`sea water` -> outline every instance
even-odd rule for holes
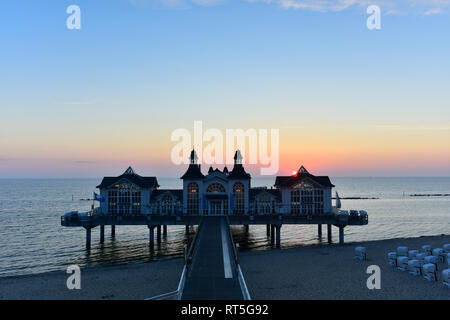
[[[188,243],[193,234],[186,235],[184,226],[169,226],[167,237],[163,237],[161,242],[150,249],[148,239],[148,228],[144,226],[116,226],[116,238],[110,238],[110,228],[106,227],[104,244],[99,244],[99,227],[92,230],[92,246],[90,251],[85,249],[85,229],[62,227],[59,218],[66,212],[74,210],[83,211],[89,210],[92,202],[83,199],[90,199],[100,179],[0,179],[0,277],[22,275],[61,270],[72,264],[77,264],[82,267],[141,262],[183,256],[183,245]],[[450,194],[450,178],[332,178],[340,197],[371,198],[375,199],[342,200],[343,209],[367,210],[370,223],[366,226],[350,226],[345,229],[345,241],[349,242],[430,235],[450,234],[450,196],[411,197],[410,194]],[[319,239],[317,233],[317,225],[283,225],[281,229],[281,248],[320,244],[326,245],[326,227],[323,228],[323,239]],[[247,235],[242,226],[232,226],[232,232],[242,251],[262,250],[271,248],[270,240],[267,236],[265,226],[251,226]],[[181,179],[158,179],[161,188],[182,188]],[[274,182],[274,178],[253,178],[252,186],[271,186]],[[337,243],[338,231],[333,228],[333,241]]]

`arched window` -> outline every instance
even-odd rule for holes
[[[291,213],[294,214],[310,215],[315,214],[323,214],[323,191],[320,187],[307,183],[302,182],[294,186],[291,192]]]
[[[173,204],[173,200],[171,196],[169,195],[164,195],[161,199],[161,214],[172,214]]]
[[[239,182],[238,182],[233,185],[234,209],[234,214],[244,214],[245,206],[245,188],[243,184]]]
[[[188,184],[187,189],[187,206],[188,214],[199,214],[199,187],[197,183],[193,182],[192,182]]]
[[[226,191],[225,189],[221,184],[217,183],[213,183],[209,185],[206,191],[206,192],[211,193],[218,192],[225,193]]]
[[[133,184],[123,181],[111,187],[108,191],[108,212],[112,214],[127,215],[132,214],[136,215],[141,213],[141,192],[139,188]]]

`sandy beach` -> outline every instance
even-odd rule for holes
[[[398,246],[405,245],[411,249],[420,247],[426,243],[439,248],[445,243],[450,243],[450,235],[441,236],[385,240],[361,243],[367,247],[368,261],[353,260],[354,249],[358,244],[311,246],[289,249],[274,249],[265,251],[241,253],[241,263],[250,293],[253,299],[418,299],[450,299],[450,289],[444,287],[440,277],[438,282],[430,282],[420,277],[416,277],[405,272],[401,272],[389,266],[387,262],[387,252],[393,250]],[[0,278],[0,299],[143,299],[176,290],[183,265],[183,259],[169,259],[159,261],[117,266],[88,268],[82,269],[81,290],[67,290],[66,285],[67,275],[65,271],[18,277]],[[367,275],[366,270],[368,266],[375,264],[381,268],[381,290],[369,290],[366,286]]]
[[[430,282],[421,277],[417,277],[390,267],[387,260],[387,252],[394,251],[399,246],[407,246],[411,249],[418,249],[425,244],[429,244],[435,247],[441,247],[445,243],[450,243],[450,235],[441,236],[386,240],[366,242],[359,244],[353,243],[341,246],[337,245],[325,246],[313,246],[282,250],[274,250],[241,254],[241,265],[244,271],[247,284],[253,299],[376,299],[450,299],[450,289],[442,285],[440,268],[438,282]],[[369,290],[366,285],[367,277],[366,270],[369,265],[378,265],[381,270],[381,290]],[[354,260],[354,248],[361,244],[367,248],[368,261]],[[439,267],[445,266],[441,263]]]

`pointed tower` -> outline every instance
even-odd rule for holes
[[[301,166],[297,172],[297,173],[302,174],[309,174],[309,173],[303,165],[301,165]]]
[[[131,166],[129,166],[125,172],[123,174],[127,175],[129,174],[134,175],[135,173],[135,172]]]
[[[198,158],[196,151],[194,149],[191,151],[190,158],[190,164],[197,164]]]
[[[198,158],[196,153],[194,149],[191,151],[190,158],[190,163],[188,168],[186,172],[181,178],[182,179],[202,179],[205,177],[204,176],[201,172],[200,166],[201,165],[197,164]]]
[[[239,149],[238,149],[235,154],[234,158],[234,162],[235,166],[237,164],[241,164],[242,166],[242,162],[243,158]]]
[[[192,214],[198,214],[201,212],[201,208],[200,204],[202,199],[201,197],[201,193],[203,189],[203,180],[205,176],[202,174],[199,163],[197,165],[198,158],[195,150],[192,150],[189,159],[189,166],[186,172],[181,178],[183,181],[183,213]]]
[[[250,179],[250,175],[247,173],[243,167],[242,162],[243,158],[240,151],[241,150],[237,150],[234,157],[234,166],[228,177],[229,179],[233,179],[246,180]]]

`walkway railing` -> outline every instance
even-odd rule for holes
[[[176,300],[181,300],[184,287],[189,269],[192,262],[192,258],[194,253],[195,246],[197,242],[200,229],[202,225],[203,221],[201,221],[198,227],[197,231],[194,236],[194,238],[190,245],[189,250],[187,250],[187,245],[184,246],[184,264],[183,269],[177,289],[177,290],[167,293],[144,299],[145,300],[164,300],[169,298],[176,297]]]
[[[239,251],[239,244],[235,244],[233,238],[231,230],[232,229],[228,227],[229,233],[228,235],[233,248],[233,254],[235,262],[236,269],[236,273],[238,276],[239,283],[244,300],[251,300],[251,298],[243,275],[242,270],[240,266]],[[226,221],[229,227],[230,223],[230,222],[228,217],[226,217]]]

